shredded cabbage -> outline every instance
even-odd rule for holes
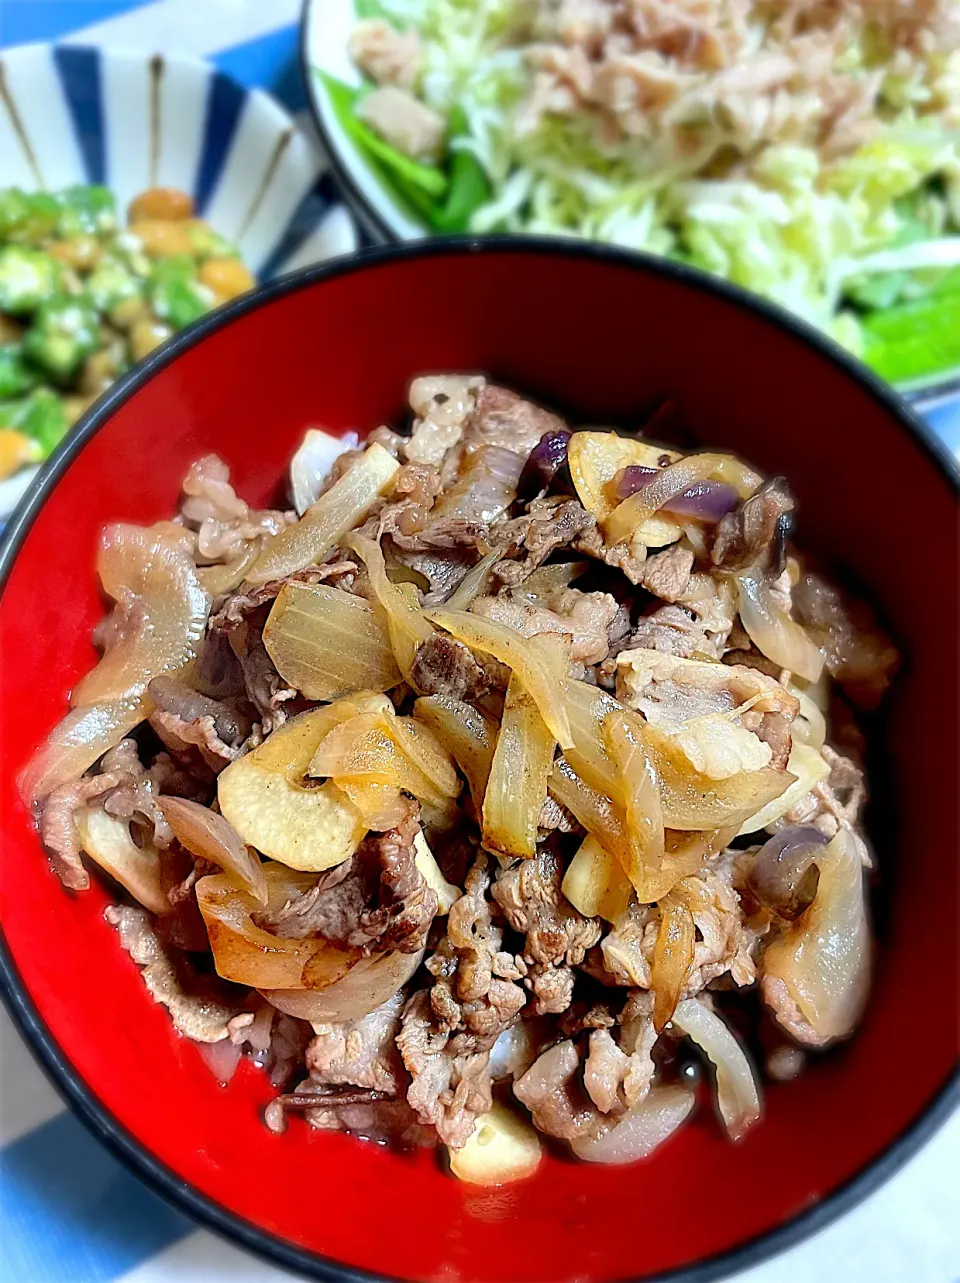
[[[902,243],[905,228],[917,225],[917,197],[921,195],[923,237],[946,241],[936,260],[956,262],[960,213],[960,53],[932,53],[907,59],[882,56],[883,33],[861,20],[833,54],[832,70],[879,89],[866,142],[834,158],[827,149],[772,141],[719,167],[693,143],[687,150],[636,136],[604,137],[584,110],[565,114],[530,110],[536,74],[524,52],[545,34],[537,28],[536,8],[505,0],[382,0],[381,11],[399,27],[416,26],[425,51],[419,94],[442,115],[461,107],[468,128],[454,145],[473,154],[490,178],[491,197],[471,215],[472,232],[526,231],[584,237],[679,258],[752,289],[793,310],[860,354],[872,351],[849,299],[862,300],[849,284],[888,270],[886,254]],[[769,20],[759,5],[746,19],[756,46],[764,41]],[[906,257],[908,282],[915,267],[922,275],[930,259],[915,253]],[[726,104],[705,99],[710,129]],[[820,87],[813,81],[797,92],[816,96]]]

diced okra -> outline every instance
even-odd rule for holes
[[[117,225],[115,197],[107,188],[93,184],[70,187],[57,194],[59,213],[57,223],[57,234],[63,237],[70,237],[81,234],[101,235],[114,231]]]
[[[13,429],[22,433],[38,443],[45,456],[51,452],[65,434],[69,426],[68,417],[61,398],[50,389],[39,388],[27,396],[16,400],[0,404],[0,427]]]
[[[212,257],[239,257],[239,251],[232,243],[201,220],[190,220],[186,227],[194,256],[200,260]]]
[[[59,207],[55,198],[46,192],[26,193],[17,188],[0,189],[0,240],[34,245],[38,245],[53,233],[59,213]]]
[[[144,293],[143,282],[137,278],[124,262],[111,254],[103,258],[87,279],[85,285],[86,292],[100,312],[109,315],[121,304],[128,300],[143,297]]]
[[[37,375],[24,360],[22,346],[20,343],[0,345],[0,402],[21,396],[32,389],[37,384]]]
[[[210,309],[215,300],[212,292],[196,280],[196,263],[191,259],[181,255],[157,261],[152,269],[148,284],[148,298],[155,315],[166,321],[176,329],[180,329],[196,320]]]
[[[100,344],[100,326],[98,314],[92,302],[83,296],[74,297],[57,295],[40,306],[24,338],[24,351],[26,356],[61,381],[69,378]]]
[[[32,312],[42,303],[54,296],[60,287],[61,269],[54,259],[43,251],[12,243],[0,249],[0,311],[19,316]]]

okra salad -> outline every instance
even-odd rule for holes
[[[255,286],[255,279],[239,260],[237,249],[195,215],[191,196],[171,188],[149,188],[131,202],[127,229],[119,227],[114,194],[100,185],[80,185],[57,192],[26,193],[16,188],[0,190],[0,480],[46,458],[81,414],[113,381],[167,338],[215,306]]]
[[[363,442],[311,429],[291,461],[291,511],[255,510],[235,493],[222,460],[209,455],[190,466],[178,515],[149,528],[115,524],[103,532],[97,573],[115,606],[96,631],[104,656],[73,690],[72,707],[21,779],[55,872],[77,892],[105,873],[113,902],[104,912],[150,991],[223,1082],[262,1069],[276,1089],[264,1122],[280,1132],[293,1112],[312,1126],[404,1148],[440,1145],[459,1179],[492,1186],[533,1174],[546,1136],[588,1162],[625,1163],[648,1156],[691,1116],[739,1141],[762,1117],[761,1078],[791,1080],[812,1056],[854,1032],[871,984],[860,712],[876,707],[899,661],[867,605],[846,595],[791,543],[796,505],[784,477],[764,478],[730,454],[665,448],[677,410],[666,404],[638,432],[571,428],[553,413],[477,375],[415,377],[406,430],[377,426]]]

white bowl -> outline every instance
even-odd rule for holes
[[[349,36],[358,19],[353,0],[305,0],[302,19],[301,42],[303,73],[309,99],[339,183],[351,202],[353,211],[375,238],[383,241],[420,239],[432,234],[415,212],[371,168],[364,154],[339,124],[326,87],[316,73],[320,71],[350,86],[359,86],[363,79],[348,53]]]
[[[262,279],[356,249],[358,236],[352,218],[337,198],[318,144],[272,97],[257,89],[247,89],[203,61],[67,45],[36,44],[13,47],[0,54],[0,186],[51,190],[77,183],[101,182],[114,192],[121,212],[136,193],[155,185],[179,188],[192,194],[200,215],[238,247],[247,266]],[[31,467],[0,483],[0,523],[9,514],[37,470]]]
[[[301,31],[301,48],[304,78],[310,103],[339,184],[355,215],[374,238],[383,241],[418,239],[434,235],[419,215],[371,168],[363,152],[339,124],[328,91],[316,72],[321,71],[351,86],[359,86],[363,79],[348,53],[349,36],[360,17],[355,0],[304,0]],[[924,414],[928,408],[948,403],[954,407],[954,420],[960,415],[960,376],[957,371],[932,377],[929,383],[913,384],[899,390]]]

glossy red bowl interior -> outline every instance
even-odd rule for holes
[[[882,390],[795,325],[695,275],[612,252],[522,243],[383,251],[363,263],[308,272],[212,319],[118,389],[60,457],[40,503],[16,524],[0,615],[2,774],[2,897],[8,997],[44,1062],[87,1120],[161,1189],[213,1224],[285,1262],[329,1278],[355,1277],[356,1270],[413,1280],[540,1281],[645,1278],[679,1268],[700,1279],[740,1266],[810,1230],[858,1197],[910,1151],[946,1109],[958,1059],[960,877],[956,825],[958,671],[956,497],[944,460]],[[665,395],[676,395],[701,441],[733,448],[769,473],[786,472],[800,500],[800,540],[863,581],[908,656],[885,733],[889,783],[882,827],[880,941],[873,999],[859,1036],[792,1084],[767,1089],[767,1119],[738,1147],[725,1142],[708,1107],[650,1162],[622,1170],[548,1160],[531,1181],[497,1191],[474,1190],[442,1175],[429,1154],[406,1158],[295,1123],[281,1139],[265,1131],[259,1115],[271,1092],[262,1075],[245,1063],[228,1090],[218,1087],[193,1045],[176,1036],[102,918],[104,891],[70,897],[50,873],[13,781],[37,743],[64,711],[69,689],[95,659],[89,632],[102,611],[92,568],[98,531],[109,520],[149,523],[173,513],[186,466],[208,450],[228,460],[241,495],[260,505],[271,498],[305,426],[366,429],[401,413],[406,382],[415,371],[479,369],[594,422],[628,421]]]

